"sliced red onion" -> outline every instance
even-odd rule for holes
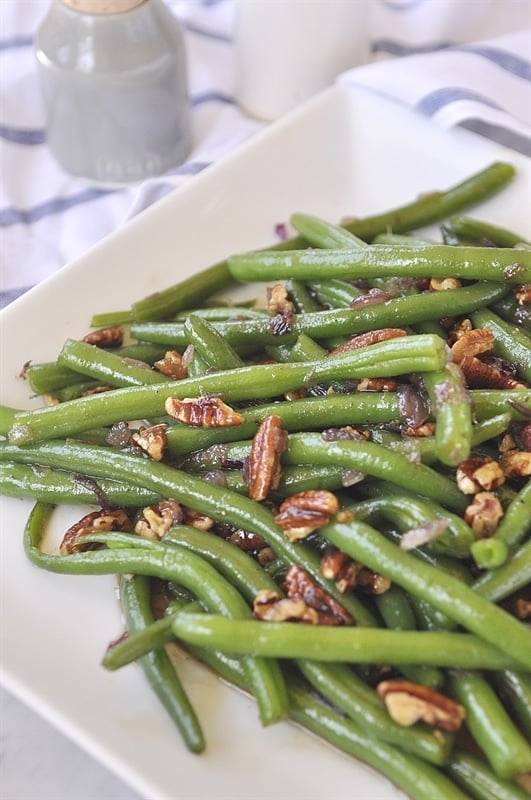
[[[286,241],[288,238],[288,231],[287,227],[285,223],[277,223],[275,226],[275,233],[280,240],[281,241]]]
[[[131,438],[131,431],[127,422],[122,421],[112,425],[106,437],[106,442],[112,447],[118,448],[118,449],[126,447],[129,443]]]
[[[399,384],[397,391],[399,411],[408,425],[414,428],[419,427],[429,418],[429,409],[424,396],[419,390],[410,384]]]
[[[443,519],[428,521],[425,525],[415,528],[409,530],[402,535],[400,541],[400,547],[404,550],[411,550],[435,540],[442,535],[448,526],[448,522]]]
[[[365,294],[360,296],[351,301],[350,306],[352,308],[363,306],[373,305],[382,303],[391,299],[393,299],[394,295],[393,293],[382,290],[378,288],[372,288]]]
[[[531,419],[531,408],[515,400],[509,399],[508,402],[515,410],[527,419]]]
[[[349,487],[361,482],[366,477],[365,473],[358,471],[349,469],[345,469],[342,473],[341,483],[343,487]]]

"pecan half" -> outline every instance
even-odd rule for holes
[[[253,604],[253,610],[256,617],[261,620],[267,622],[273,622],[296,621],[312,624],[319,624],[319,614],[315,609],[307,606],[301,598],[295,599],[283,597],[278,593],[271,590],[262,590],[255,598]]]
[[[270,491],[277,488],[280,480],[280,459],[287,446],[287,435],[283,427],[282,419],[276,415],[269,415],[264,418],[253,438],[249,460],[249,495],[251,499],[259,501],[265,500]]]
[[[527,387],[512,377],[509,373],[502,370],[492,364],[486,363],[474,356],[464,356],[459,365],[465,377],[467,384],[470,388],[522,389]]]
[[[175,525],[182,523],[184,515],[181,506],[177,501],[169,499],[170,500],[163,500],[156,504],[146,507],[142,510],[142,514],[135,526],[135,531],[138,535],[148,539],[159,540]]]
[[[319,624],[349,624],[353,621],[350,615],[341,604],[315,583],[311,577],[298,565],[292,564],[285,576],[283,587],[288,597],[292,599],[302,599],[307,606],[316,610],[319,615]]]
[[[79,544],[78,541],[81,537],[88,534],[114,531],[129,532],[132,530],[132,524],[126,512],[122,509],[114,510],[100,510],[92,512],[84,516],[67,530],[61,542],[59,550],[62,555],[68,555],[84,550],[95,549],[101,546],[96,543]]]
[[[464,518],[467,523],[471,528],[476,538],[486,538],[493,534],[497,527],[504,513],[500,502],[496,495],[491,492],[480,492],[475,494],[472,503],[465,509]]]
[[[286,287],[282,284],[277,284],[267,289],[267,301],[268,309],[272,314],[285,313],[285,312],[292,313],[294,312],[294,308],[293,304],[289,299]]]
[[[456,472],[456,478],[459,489],[465,494],[473,494],[482,490],[491,491],[501,486],[505,481],[505,475],[503,470],[499,464],[492,458],[485,456],[472,456],[458,464]]]
[[[383,392],[396,392],[400,383],[392,378],[365,378],[360,380],[356,388],[360,392],[366,391]]]
[[[133,433],[131,437],[132,441],[154,460],[158,461],[162,460],[166,446],[167,440],[166,431],[167,425],[163,423],[148,427],[142,428],[137,432]]]
[[[275,521],[286,533],[291,542],[305,538],[313,531],[327,524],[331,516],[339,511],[339,502],[333,493],[327,490],[309,490],[300,492],[289,497],[280,504],[279,512],[275,517]]]
[[[451,348],[451,358],[454,363],[460,363],[465,356],[470,357],[492,353],[494,345],[494,337],[491,329],[472,329],[459,336]]]
[[[518,304],[522,306],[531,304],[531,284],[523,284],[517,288],[514,294],[516,300]]]
[[[366,332],[353,336],[346,341],[329,352],[329,355],[334,355],[338,353],[349,351],[391,339],[409,335],[406,330],[401,328],[384,328]]]
[[[117,326],[112,326],[90,332],[90,333],[83,337],[82,341],[89,344],[108,349],[121,346],[123,341],[123,329]]]
[[[448,732],[455,732],[459,730],[466,715],[464,707],[448,697],[428,687],[403,680],[387,680],[380,682],[377,686],[377,693],[384,701],[390,715],[397,724],[407,727],[412,725],[419,721]]]
[[[168,398],[165,402],[165,411],[171,417],[191,426],[211,428],[235,426],[242,424],[244,420],[243,416],[224,403],[219,397],[205,396],[193,398],[185,398],[181,399],[173,397]]]
[[[354,587],[357,583],[358,574],[362,568],[360,564],[352,559],[345,553],[333,547],[327,547],[320,560],[320,568],[324,577],[335,582],[336,586],[341,593],[345,593],[349,589]]]
[[[431,277],[429,284],[429,289],[433,291],[443,291],[455,289],[460,288],[462,285],[460,278],[452,277],[439,278]]]

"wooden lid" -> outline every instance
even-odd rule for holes
[[[117,14],[126,12],[138,6],[146,0],[61,0],[63,4],[79,12],[97,15],[110,14]]]

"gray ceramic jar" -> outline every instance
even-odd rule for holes
[[[54,0],[36,35],[36,53],[46,115],[47,140],[53,156],[66,171],[75,176],[99,184],[118,186],[138,182],[174,169],[186,159],[191,147],[190,119],[185,42],[179,22],[161,0]]]

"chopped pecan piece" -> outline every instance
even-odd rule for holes
[[[289,299],[286,287],[282,284],[277,284],[272,287],[269,287],[267,291],[267,299],[268,309],[272,314],[285,313],[287,311],[293,314],[294,310],[293,304]]]
[[[513,376],[493,364],[487,363],[474,356],[464,356],[459,365],[465,377],[467,384],[470,388],[522,389],[526,388],[526,386],[512,377]]]
[[[78,542],[81,537],[88,534],[114,531],[129,532],[132,530],[132,524],[126,512],[122,509],[114,510],[100,510],[92,512],[84,516],[67,530],[61,542],[59,550],[62,555],[69,555],[84,550],[95,549],[99,547],[98,543],[90,544],[79,544]]]
[[[460,490],[466,494],[472,494],[484,490],[491,491],[501,486],[505,481],[505,475],[503,470],[499,464],[492,458],[485,456],[471,456],[459,464],[456,473],[457,484]]]
[[[117,326],[113,326],[111,327],[104,328],[91,332],[83,337],[82,341],[89,344],[108,349],[122,346],[123,339],[123,329]]]
[[[219,397],[205,396],[201,397],[180,399],[171,397],[165,401],[165,411],[171,417],[191,426],[211,428],[235,426],[242,424],[244,420],[243,416],[222,401]]]
[[[259,501],[265,500],[270,491],[277,488],[280,480],[280,459],[287,446],[287,435],[283,427],[282,419],[276,415],[268,415],[261,423],[252,441],[249,463],[249,495],[251,499]]]
[[[414,438],[421,438],[435,435],[436,423],[434,422],[426,422],[418,426],[406,426],[403,430],[404,435]]]
[[[531,284],[523,284],[516,289],[515,293],[515,298],[517,302],[520,306],[529,305],[531,304]]]
[[[443,291],[455,289],[460,288],[462,284],[459,278],[453,277],[438,278],[432,277],[430,280],[429,286],[430,290],[435,291]]]
[[[387,680],[380,682],[377,686],[377,693],[384,701],[390,715],[397,724],[407,727],[412,725],[421,720],[427,724],[448,732],[457,732],[466,716],[465,708],[448,697],[428,687],[405,680]]]
[[[363,391],[386,392],[396,392],[399,385],[398,381],[392,378],[366,378],[361,380],[360,380],[357,386],[357,391],[363,392]]]
[[[135,532],[146,539],[159,540],[174,526],[183,522],[184,515],[181,506],[177,501],[169,499],[170,500],[163,500],[156,504],[146,507],[142,510],[142,514],[135,526]]]
[[[527,424],[523,426],[520,435],[523,448],[527,452],[531,452],[531,423],[527,423]]]
[[[339,504],[334,494],[327,490],[309,490],[300,492],[289,497],[280,504],[279,512],[275,517],[275,521],[286,533],[291,542],[305,538],[313,531],[327,524],[331,516],[339,511]]]
[[[352,619],[349,613],[344,609],[342,605],[315,583],[311,577],[299,566],[294,564],[289,567],[284,580],[284,588],[288,597],[292,599],[302,599],[306,605],[316,610],[319,615],[319,624],[350,624]]]
[[[185,362],[184,355],[177,351],[171,350],[166,352],[163,358],[154,363],[154,368],[161,373],[176,380],[180,380],[186,378],[188,375],[188,364]]]
[[[342,344],[330,351],[328,355],[334,355],[338,353],[349,351],[391,339],[406,336],[408,335],[406,330],[401,328],[384,328],[382,329],[374,330],[359,334],[352,337]]]
[[[504,474],[508,478],[512,478],[527,477],[531,476],[531,452],[515,449],[507,452],[500,458],[500,466]]]
[[[297,621],[312,624],[320,624],[318,612],[313,608],[307,606],[301,598],[294,599],[287,597],[281,597],[280,594],[270,590],[262,590],[256,597],[253,604],[253,610],[256,617],[262,621],[271,622]]]
[[[189,509],[185,509],[185,524],[198,529],[206,531],[212,529],[215,523],[213,518],[205,514]]]
[[[132,441],[154,460],[159,462],[163,458],[167,440],[166,431],[167,425],[163,423],[148,427],[142,428],[131,436]]]
[[[476,538],[486,538],[492,535],[496,529],[504,513],[500,502],[496,495],[491,492],[480,492],[475,494],[472,502],[466,509],[464,513],[464,519],[471,528]]]
[[[345,593],[347,590],[356,586],[359,572],[362,568],[360,564],[352,559],[345,553],[335,548],[329,548],[326,549],[320,560],[320,568],[324,577],[335,582],[336,586],[341,593]]]
[[[491,329],[472,329],[465,332],[460,336],[451,347],[451,358],[453,362],[459,364],[466,355],[470,357],[492,353],[494,345],[494,337]]]

